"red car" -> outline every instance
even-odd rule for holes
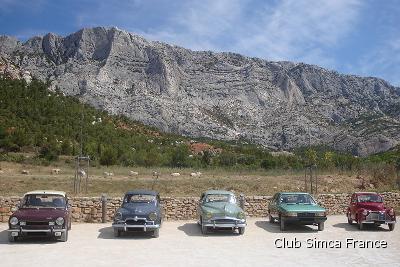
[[[71,228],[70,208],[68,204],[68,200],[65,192],[55,191],[33,191],[25,194],[17,210],[10,216],[8,233],[9,241],[12,242],[25,237],[34,236],[51,236],[56,238],[61,241],[67,241],[68,237],[68,232]]]
[[[351,199],[350,204],[347,210],[347,214],[348,224],[353,224],[354,220],[358,225],[360,230],[364,229],[363,228],[364,224],[373,224],[379,226],[383,224],[387,224],[390,231],[393,231],[395,226],[396,221],[396,217],[394,209],[386,206],[383,201],[383,197],[379,194],[372,192],[357,192],[352,195]]]

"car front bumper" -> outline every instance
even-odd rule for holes
[[[59,237],[68,230],[64,229],[28,229],[20,228],[18,229],[9,229],[7,230],[10,235],[14,237],[28,236],[31,234],[35,234],[47,236],[52,236]]]
[[[130,224],[125,221],[121,221],[115,222],[111,226],[115,229],[121,230],[127,232],[125,231],[134,230],[141,230],[145,232],[148,231],[153,231],[160,228],[160,224],[157,224],[152,221],[147,221],[147,220],[142,224]]]
[[[363,217],[365,216],[362,217],[361,223],[366,224],[392,224],[396,223],[395,217],[393,217],[383,212],[377,212],[373,211],[375,212],[370,212],[367,216]]]
[[[211,227],[215,229],[220,228],[238,228],[245,227],[247,226],[246,221],[247,220],[241,219],[243,220],[239,219],[230,217],[217,217],[203,222],[202,225],[203,226],[207,227]]]
[[[307,217],[289,216],[283,216],[281,217],[285,222],[292,223],[307,225],[310,225],[322,223],[326,221],[327,219],[327,217]]]

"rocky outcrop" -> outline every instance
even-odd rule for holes
[[[121,114],[168,132],[195,137],[209,137],[217,139],[239,139],[257,143],[275,150],[294,148],[309,144],[324,144],[359,155],[365,155],[387,150],[400,142],[400,89],[395,87],[380,79],[339,74],[316,66],[289,62],[272,62],[231,53],[198,52],[158,42],[152,42],[119,29],[99,27],[81,30],[66,37],[62,37],[50,33],[42,37],[34,37],[23,44],[10,37],[0,37],[0,55],[11,63],[41,79],[50,82],[52,90],[58,88],[68,95],[75,95],[83,101],[114,114]]]

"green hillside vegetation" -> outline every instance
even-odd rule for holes
[[[22,162],[28,160],[21,155],[11,152],[29,152],[34,153],[34,157],[30,159],[35,164],[48,164],[58,159],[59,155],[78,155],[80,151],[80,133],[82,124],[83,154],[91,157],[93,165],[153,166],[178,167],[207,168],[269,169],[288,169],[301,170],[306,165],[315,164],[322,170],[356,171],[370,165],[390,167],[394,170],[398,170],[400,163],[400,153],[398,148],[394,150],[365,158],[358,158],[349,154],[332,151],[326,147],[301,148],[294,151],[293,155],[273,155],[262,147],[242,141],[229,142],[205,139],[199,139],[195,141],[211,144],[216,148],[220,148],[222,152],[214,153],[205,152],[198,155],[191,155],[188,138],[159,132],[155,129],[121,116],[113,116],[85,104],[80,103],[77,98],[65,96],[60,92],[52,92],[47,89],[47,85],[37,80],[33,80],[29,85],[21,80],[12,80],[0,77],[0,160]]]

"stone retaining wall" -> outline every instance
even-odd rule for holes
[[[199,197],[164,197],[162,200],[166,220],[184,220],[197,219],[197,209]],[[72,197],[69,201],[72,207],[72,217],[74,222],[101,222],[102,214],[101,197]],[[321,194],[316,196],[317,202],[327,209],[329,214],[344,214],[350,198],[350,194],[345,193],[343,194]],[[272,196],[247,196],[244,203],[246,214],[251,217],[267,217],[267,206]],[[0,197],[0,222],[7,222],[11,212],[12,208],[17,206],[20,200],[20,197]],[[109,198],[107,201],[107,221],[111,221],[117,208],[121,205],[122,198]],[[400,208],[400,193],[382,193],[388,206]]]

